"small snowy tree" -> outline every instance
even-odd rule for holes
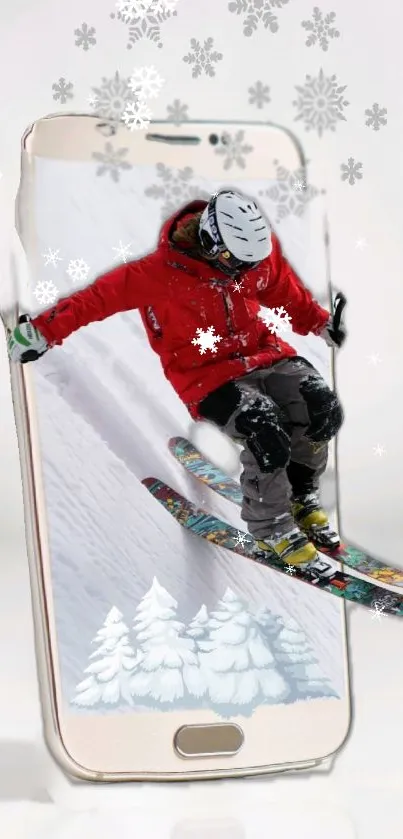
[[[122,700],[132,706],[133,702],[131,697],[129,683],[129,675],[135,665],[135,654],[129,642],[129,629],[123,621],[121,613],[116,607],[112,607],[109,612],[103,625],[94,638],[92,644],[98,643],[99,647],[89,657],[91,662],[83,672],[89,675],[76,686],[76,694],[72,701],[76,705],[86,707],[101,704],[116,705]]]
[[[261,629],[254,618],[247,611],[244,604],[228,587],[216,610],[212,612],[209,621],[209,640],[199,640],[201,667],[206,679],[210,700],[218,706],[227,706],[226,714],[242,707],[245,712],[251,713],[254,707],[263,703],[277,704],[284,701],[288,693],[288,688],[284,679],[277,669],[273,655]]]
[[[198,640],[207,640],[209,629],[209,617],[206,606],[203,604],[195,616],[188,625],[187,630],[187,634],[191,637],[195,639],[196,644],[196,648],[198,648]]]
[[[322,696],[337,696],[336,692],[332,689],[330,681],[325,675],[320,667],[305,633],[293,618],[285,619],[279,616],[274,616],[270,611],[265,609],[257,615],[257,619],[266,632],[275,656],[278,666],[291,689],[293,699],[312,698]]]
[[[130,681],[132,697],[142,698],[152,704],[158,703],[167,704],[185,704],[187,695],[200,696],[204,691],[195,642],[192,638],[185,636],[185,625],[176,619],[177,601],[159,584],[155,576],[152,585],[137,607],[134,625],[139,650],[135,670]]]

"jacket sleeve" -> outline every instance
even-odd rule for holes
[[[291,326],[294,332],[301,335],[306,335],[310,333],[319,334],[329,320],[330,314],[317,303],[310,292],[303,284],[301,280],[282,254],[281,247],[277,237],[273,235],[273,249],[267,260],[269,271],[269,282],[266,288],[257,294],[257,299],[262,305],[270,308],[283,307],[291,318]]]
[[[73,332],[90,323],[103,320],[117,313],[149,305],[162,298],[164,285],[161,279],[162,266],[156,252],[136,261],[120,266],[101,276],[86,288],[58,301],[56,305],[33,319],[33,324],[44,337],[50,346],[60,343]]]

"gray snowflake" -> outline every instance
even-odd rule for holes
[[[240,168],[244,169],[246,165],[245,159],[245,155],[253,151],[253,147],[250,145],[244,142],[244,130],[238,130],[234,136],[231,136],[228,132],[224,132],[222,139],[222,145],[215,149],[215,153],[224,156],[224,169],[227,170],[231,168],[234,163]]]
[[[189,119],[187,111],[188,111],[188,105],[181,103],[180,99],[175,99],[172,104],[167,106],[167,115],[169,120],[176,126],[180,126],[181,124]]]
[[[357,162],[351,157],[347,160],[347,164],[342,163],[340,167],[342,171],[341,179],[344,181],[348,180],[349,185],[355,185],[356,180],[362,179],[363,175],[361,171],[363,163]]]
[[[327,51],[329,46],[329,39],[334,39],[340,37],[340,33],[333,25],[336,16],[335,12],[330,12],[324,16],[322,12],[318,7],[314,7],[312,16],[313,20],[306,20],[301,23],[302,27],[310,33],[305,43],[309,47],[318,43],[323,51]]]
[[[379,103],[374,103],[371,109],[366,109],[365,114],[368,118],[365,123],[367,126],[371,127],[376,131],[380,130],[380,127],[387,125],[387,117],[386,119],[387,109],[385,108],[380,108]]]
[[[265,29],[269,28],[272,33],[276,33],[279,27],[277,16],[273,9],[282,7],[288,4],[289,0],[231,0],[228,5],[228,8],[231,13],[244,16],[243,25],[243,34],[247,37],[252,36],[261,23]]]
[[[299,96],[292,104],[299,110],[295,120],[303,120],[307,131],[314,129],[321,138],[325,129],[329,129],[334,132],[338,121],[346,119],[342,110],[350,103],[342,97],[347,86],[338,86],[336,75],[326,77],[321,69],[317,78],[306,74],[306,81],[304,86],[295,86]]]
[[[156,12],[150,11],[146,14],[136,18],[129,19],[125,19],[119,11],[115,13],[111,13],[110,17],[118,20],[128,27],[129,35],[128,41],[126,48],[130,51],[136,43],[144,38],[155,44],[158,48],[162,48],[163,44],[161,38],[161,25],[171,18],[177,15],[176,10],[161,9],[161,11]]]
[[[112,180],[116,183],[119,181],[121,171],[131,169],[132,165],[123,159],[128,152],[128,148],[121,148],[115,149],[110,141],[105,143],[104,153],[96,152],[92,153],[92,158],[97,161],[99,161],[101,165],[97,168],[96,173],[99,177],[105,174],[109,174]]]
[[[207,76],[211,77],[215,76],[214,62],[215,63],[223,59],[223,55],[217,51],[212,49],[214,40],[211,36],[205,40],[203,45],[196,39],[192,38],[190,42],[192,48],[187,55],[183,57],[183,61],[189,65],[193,65],[192,74],[192,78],[197,78],[204,72]]]
[[[87,23],[83,23],[81,28],[74,29],[74,33],[76,36],[75,45],[78,47],[82,47],[86,52],[92,46],[96,44],[96,38],[94,37],[96,31],[94,27],[89,27]]]
[[[93,87],[95,103],[96,115],[104,117],[111,120],[116,123],[121,122],[123,113],[130,102],[136,101],[135,95],[129,86],[130,77],[122,78],[117,70],[112,78],[103,77],[99,87]]]
[[[187,202],[197,199],[202,199],[209,200],[210,194],[196,184],[191,183],[194,173],[192,167],[186,167],[182,169],[174,170],[168,167],[163,163],[157,163],[157,175],[161,182],[145,189],[145,195],[152,198],[158,199],[162,199],[161,210],[162,221],[174,213]]]
[[[249,88],[248,91],[250,95],[249,100],[249,104],[256,105],[260,110],[264,105],[265,103],[269,103],[271,101],[270,94],[270,90],[269,86],[265,84],[261,81],[257,81],[254,85]]]
[[[52,84],[52,90],[54,91],[53,98],[55,100],[59,100],[61,104],[65,104],[69,99],[73,99],[73,85],[70,81],[68,83],[64,77],[60,77],[57,83]]]
[[[267,197],[276,205],[276,210],[277,214],[276,223],[291,215],[298,217],[302,217],[307,203],[320,194],[324,194],[325,190],[320,190],[314,186],[307,183],[305,169],[302,167],[292,171],[281,165],[278,160],[274,160],[274,164],[276,168],[276,182],[272,186],[265,190],[260,191],[259,195]]]

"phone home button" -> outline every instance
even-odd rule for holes
[[[237,754],[244,742],[244,733],[238,725],[217,723],[218,724],[186,725],[179,728],[174,737],[174,747],[179,756],[183,758],[193,758],[230,756]]]

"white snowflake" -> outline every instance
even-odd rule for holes
[[[205,331],[201,329],[197,329],[196,332],[198,337],[193,339],[191,343],[196,346],[199,346],[199,351],[201,355],[205,354],[206,350],[210,350],[214,355],[217,351],[216,343],[222,341],[222,337],[214,334],[215,330],[213,326],[211,326]]]
[[[127,23],[131,22],[132,20],[139,19],[146,17],[149,13],[151,9],[150,8],[153,4],[154,0],[118,0],[116,7],[122,19]]]
[[[43,258],[45,259],[45,266],[50,265],[57,267],[57,262],[63,261],[59,254],[59,249],[53,251],[49,246],[47,253],[43,254]]]
[[[244,548],[248,541],[248,537],[247,534],[246,534],[241,531],[239,531],[236,539],[235,542],[236,545]]]
[[[90,108],[94,109],[98,106],[99,102],[98,97],[93,94],[90,94],[87,99],[88,104]]]
[[[159,97],[158,96],[165,80],[161,78],[154,66],[144,66],[135,68],[130,78],[129,87],[138,98],[142,100]]]
[[[259,316],[264,322],[267,327],[272,334],[277,334],[287,332],[291,327],[291,318],[288,314],[283,306],[280,307],[268,308],[259,312]]]
[[[75,282],[79,282],[84,281],[88,278],[88,274],[90,269],[86,262],[82,259],[78,258],[80,259],[70,260],[67,270],[67,272],[71,279]]]
[[[373,620],[375,619],[379,621],[381,621],[383,617],[387,617],[387,616],[384,611],[385,607],[381,602],[374,601],[373,607],[374,605],[374,607],[371,611],[371,616]]]
[[[360,250],[363,250],[367,245],[366,239],[365,238],[361,238],[356,240],[356,248]]]
[[[381,360],[380,356],[376,354],[373,354],[368,357],[369,362],[375,366],[377,366],[381,361]]]
[[[287,564],[285,567],[285,572],[291,576],[293,576],[296,572],[296,567],[290,564]]]
[[[144,130],[148,128],[152,115],[151,111],[147,106],[145,101],[136,102],[130,102],[127,104],[122,116],[122,119],[125,124],[131,131],[136,130]]]
[[[243,280],[239,281],[237,279],[234,283],[234,291],[240,292],[243,286]]]
[[[119,240],[119,246],[111,248],[116,252],[117,257],[125,263],[127,262],[127,257],[132,256],[132,252],[129,250],[131,243],[127,245],[123,245],[122,240]]]
[[[38,302],[42,305],[52,304],[55,302],[57,295],[57,288],[52,281],[38,281],[34,289],[33,293]]]
[[[293,180],[291,180],[291,188],[298,192],[301,192],[307,189],[307,184],[305,180],[301,178],[296,178]]]
[[[387,453],[383,445],[378,444],[373,450],[375,454],[376,455],[380,457]]]

